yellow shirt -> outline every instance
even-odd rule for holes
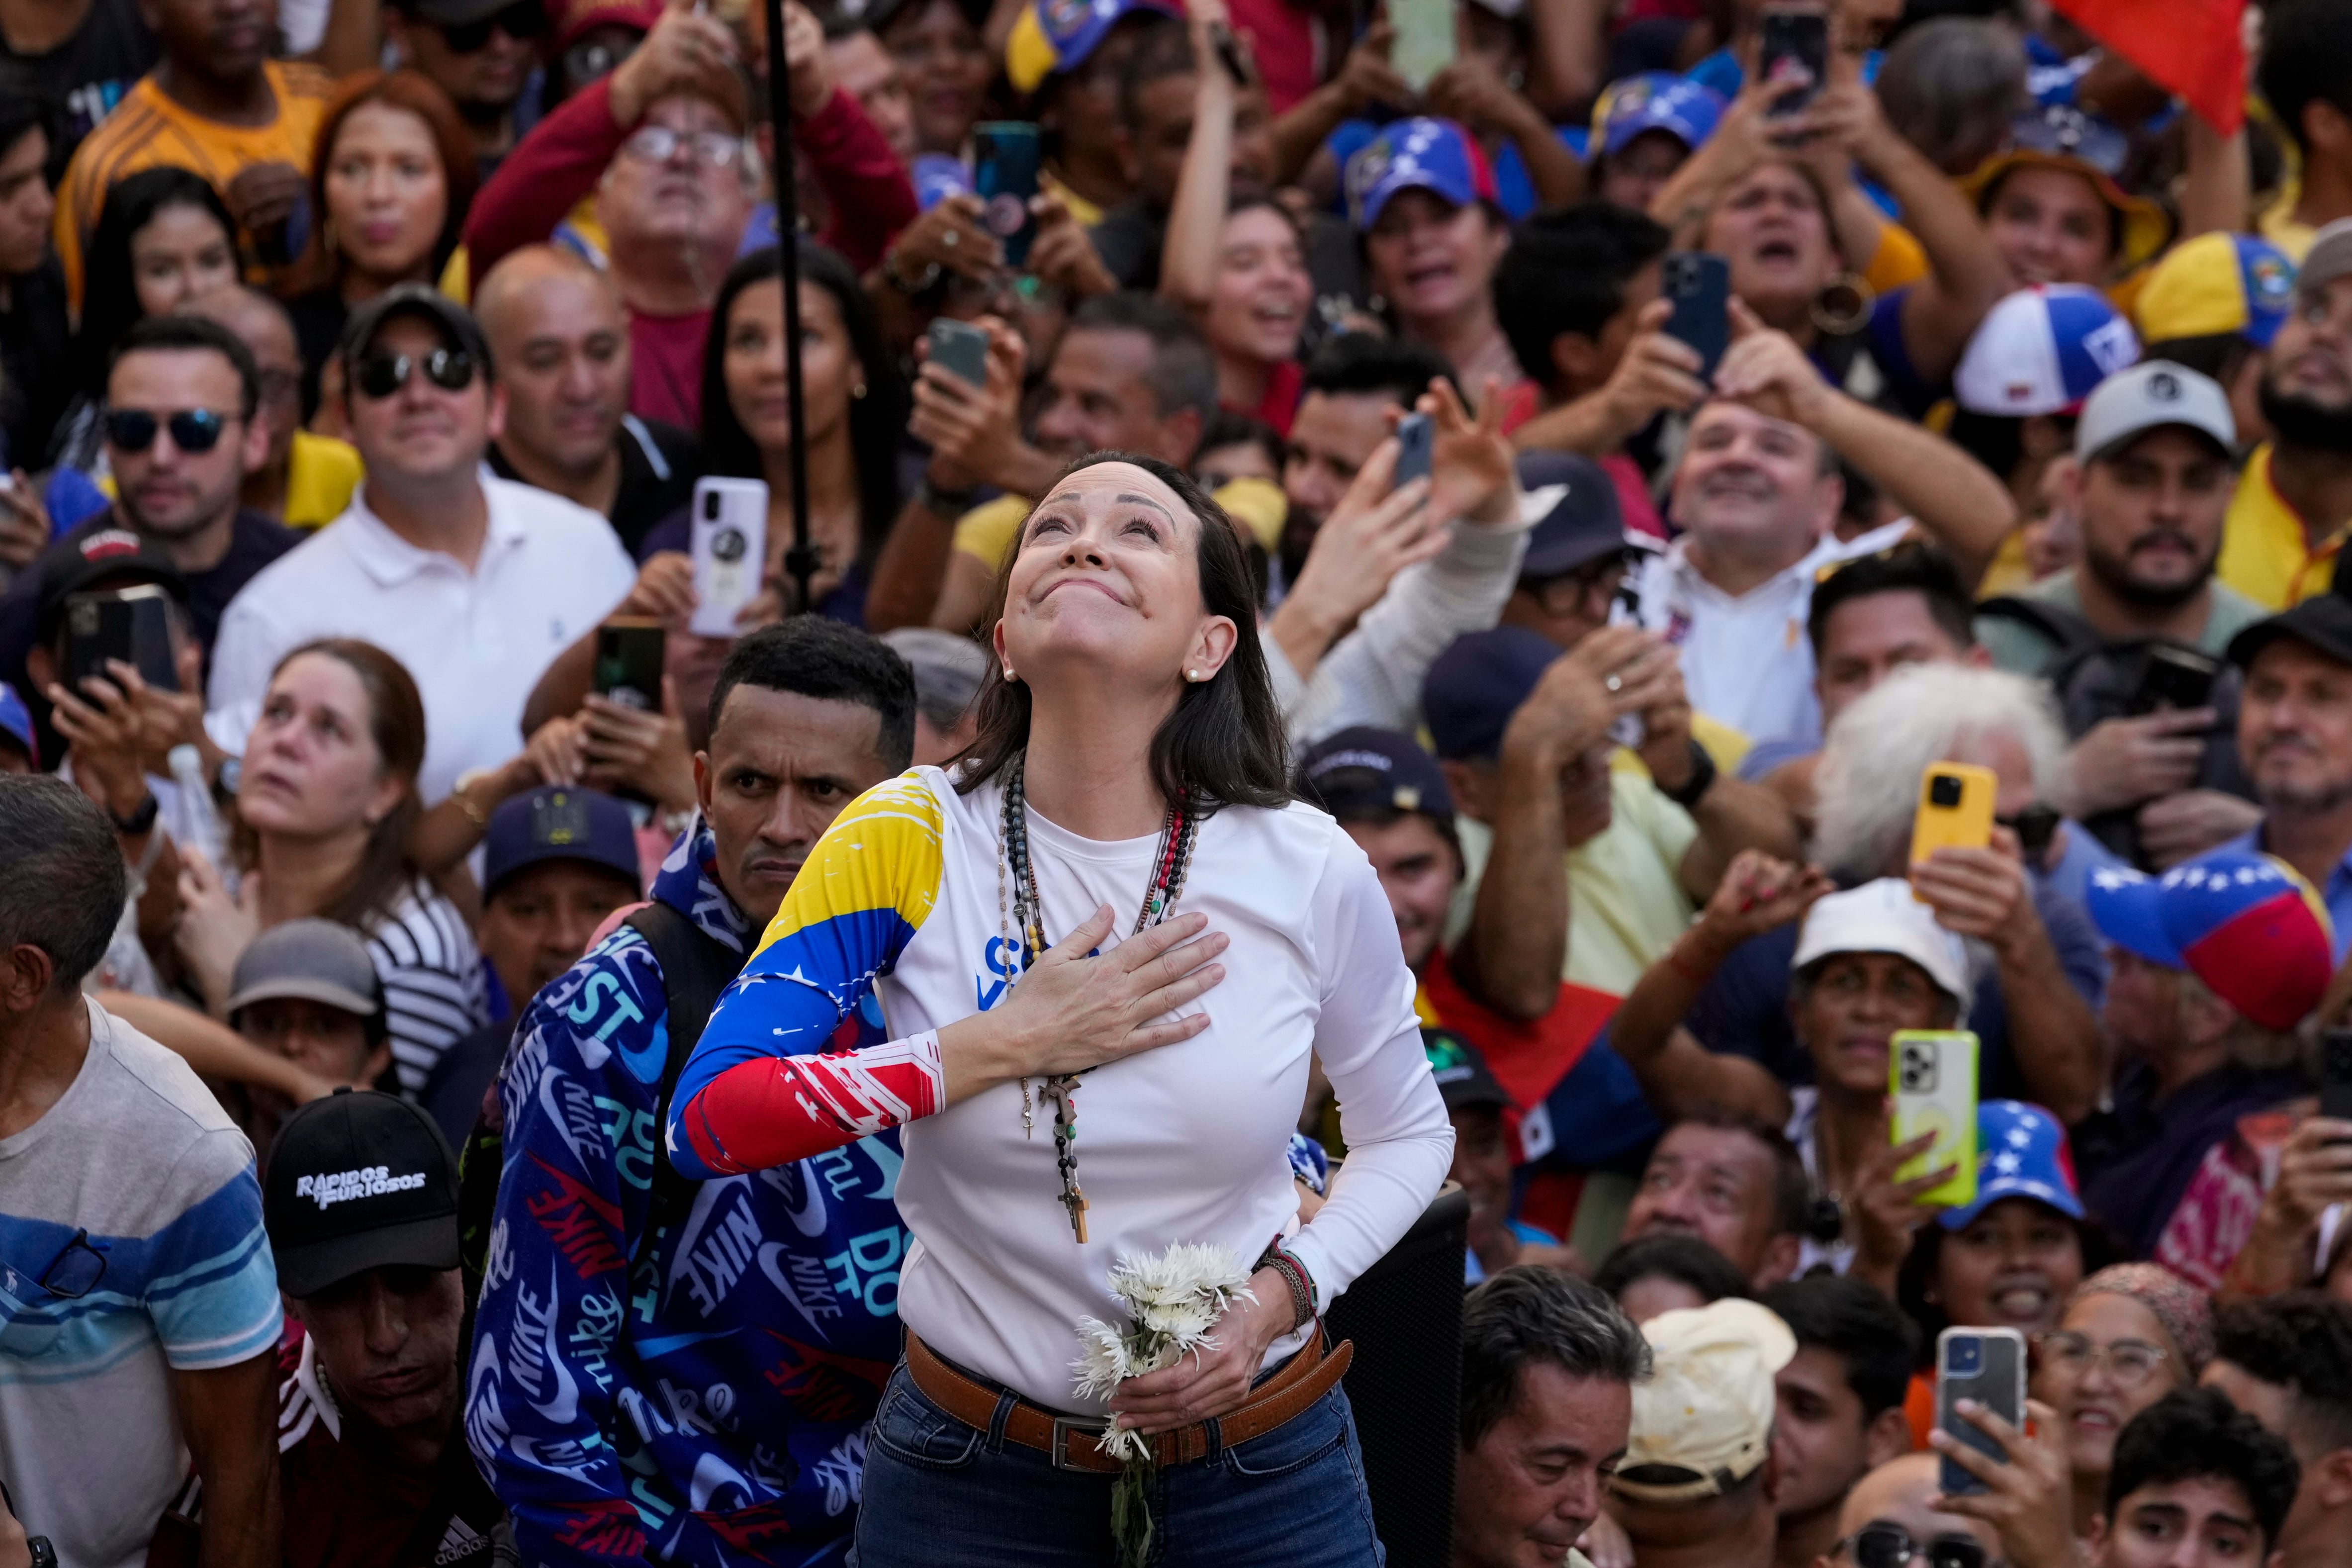
[[[283,521],[295,529],[314,529],[334,520],[348,509],[352,494],[364,474],[357,448],[343,441],[297,429],[290,450]]]
[[[308,64],[269,60],[262,68],[278,106],[272,121],[261,126],[233,126],[202,118],[172,100],[157,87],[152,75],[137,81],[117,108],[80,143],[57,191],[52,236],[65,273],[72,306],[79,312],[85,275],[84,249],[111,187],[128,175],[162,164],[189,168],[225,195],[236,175],[256,163],[286,163],[308,174],[317,127],[336,83],[326,72]]]
[[[2229,510],[2215,574],[2222,583],[2274,611],[2329,590],[2337,555],[2348,532],[2341,520],[2312,548],[2305,521],[2279,494],[2271,478],[2272,446],[2263,444],[2246,463]]]
[[[1896,223],[1887,222],[1881,226],[1877,247],[1863,272],[1864,279],[1874,294],[1884,295],[1927,276],[1929,270],[1923,247],[1910,232]]]
[[[1007,493],[971,509],[958,521],[953,536],[954,547],[978,558],[994,571],[1001,569],[1014,537],[1032,503],[1027,499]],[[1263,479],[1245,477],[1233,480],[1213,491],[1211,496],[1269,553],[1278,542],[1286,517],[1286,502],[1279,487]]]

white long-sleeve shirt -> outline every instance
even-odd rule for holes
[[[1229,939],[1223,982],[1191,1007],[1212,1020],[1194,1038],[1091,1069],[1076,1087],[1078,1180],[1089,1204],[1087,1242],[1076,1241],[1061,1199],[1049,1105],[1033,1102],[1034,1131],[1024,1131],[1021,1087],[1005,1083],[905,1126],[897,1201],[914,1238],[898,1282],[900,1317],[935,1350],[1046,1406],[1091,1414],[1071,1382],[1079,1317],[1122,1321],[1105,1278],[1113,1262],[1182,1242],[1224,1244],[1244,1268],[1285,1234],[1327,1303],[1387,1251],[1423,1213],[1450,1167],[1453,1133],[1420,1041],[1412,984],[1386,900],[1364,855],[1328,816],[1297,803],[1282,810],[1226,807],[1202,825],[1177,912],[1202,912]],[[704,1031],[679,1094],[720,1061],[807,1050],[776,1025],[806,1017],[813,990],[825,994],[818,1023],[877,997],[887,1037],[909,1040],[1001,1003],[1022,967],[1018,935],[1005,931],[997,897],[1002,794],[993,782],[961,795],[941,771],[926,766],[868,792],[842,814],[815,847],[754,955]],[[1106,950],[1124,939],[1150,878],[1158,836],[1108,844],[1079,838],[1031,812],[1028,834],[1049,939],[1059,940],[1105,903],[1126,912]],[[1349,1153],[1315,1219],[1301,1228],[1286,1151],[1314,1056],[1338,1091]],[[1276,1342],[1269,1361],[1305,1342],[1297,1331]]]

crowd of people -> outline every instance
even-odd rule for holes
[[[1461,1338],[1414,1358],[1458,1398],[1453,1563],[1624,1568],[2329,1568],[2351,1540],[2352,693],[2352,0],[2143,4],[2151,32],[2203,36],[2227,80],[2039,0],[0,0],[0,1568],[397,1568],[593,1563],[1379,1563],[1382,1550],[1344,1373],[1370,1357],[1320,1321],[1454,1183],[1466,1205]],[[1972,1181],[1895,1112],[1906,1031],[1969,1037]],[[2014,1411],[1938,1401],[1948,1339],[2022,1347],[2029,1394]],[[1119,1339],[1114,1266],[1162,1291],[1136,1331],[1210,1336],[1150,1359]],[[1957,767],[1992,821],[1957,840],[1920,831]],[[713,542],[720,504],[766,510],[748,560]]]

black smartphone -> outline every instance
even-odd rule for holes
[[[983,203],[983,223],[1002,241],[1005,264],[1017,270],[1024,266],[1037,224],[1028,204],[1038,194],[1041,162],[1041,133],[1036,124],[1018,121],[989,121],[974,126],[974,190]]]
[[[1768,113],[1775,117],[1792,115],[1812,103],[1826,81],[1829,54],[1828,17],[1822,11],[1767,9],[1761,14],[1758,67],[1760,79],[1768,85],[1785,79],[1806,82],[1802,91],[1791,91],[1773,100]]]
[[[1402,418],[1394,430],[1400,447],[1391,485],[1400,487],[1414,479],[1429,479],[1432,473],[1433,451],[1433,423],[1428,416],[1416,413]]]
[[[2334,1119],[2352,1120],[2352,1028],[2330,1028],[2322,1036],[2320,1114]]]
[[[2158,643],[2149,646],[2140,681],[2132,700],[2130,710],[2135,717],[2167,710],[2184,710],[2208,706],[2221,668],[2221,661],[2195,649]]]
[[[660,711],[666,642],[664,624],[652,618],[616,617],[599,626],[593,668],[593,690],[620,703],[648,712]]]
[[[989,338],[984,329],[943,317],[933,320],[928,330],[929,360],[975,387],[986,386]]]
[[[179,690],[172,637],[172,600],[164,588],[150,584],[115,591],[70,595],[65,601],[66,635],[63,685],[79,696],[82,679],[92,676],[108,678],[110,659],[131,664],[149,686],[173,691]]]
[[[1723,258],[1707,252],[1678,251],[1666,254],[1662,264],[1662,294],[1673,302],[1673,314],[1664,329],[1668,335],[1696,350],[1701,359],[1701,379],[1711,378],[1729,342],[1727,307],[1729,289],[1727,263]]]

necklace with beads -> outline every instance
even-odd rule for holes
[[[998,847],[1000,952],[1015,927],[1020,931],[1021,968],[1024,973],[1050,945],[1045,932],[1034,864],[1029,850],[1024,780],[1025,753],[1016,753],[1007,763]],[[1165,920],[1181,895],[1202,815],[1181,797],[1168,811],[1153,860],[1153,868],[1130,936]],[[1056,1163],[1061,1183],[1061,1202],[1068,1214],[1076,1240],[1086,1244],[1087,1203],[1077,1180],[1076,1103],[1076,1074],[1046,1076],[1038,1097],[1052,1103]],[[1021,1079],[1024,1135],[1034,1137],[1034,1110],[1027,1077]],[[1003,974],[1009,984],[1013,977],[1008,959]]]

